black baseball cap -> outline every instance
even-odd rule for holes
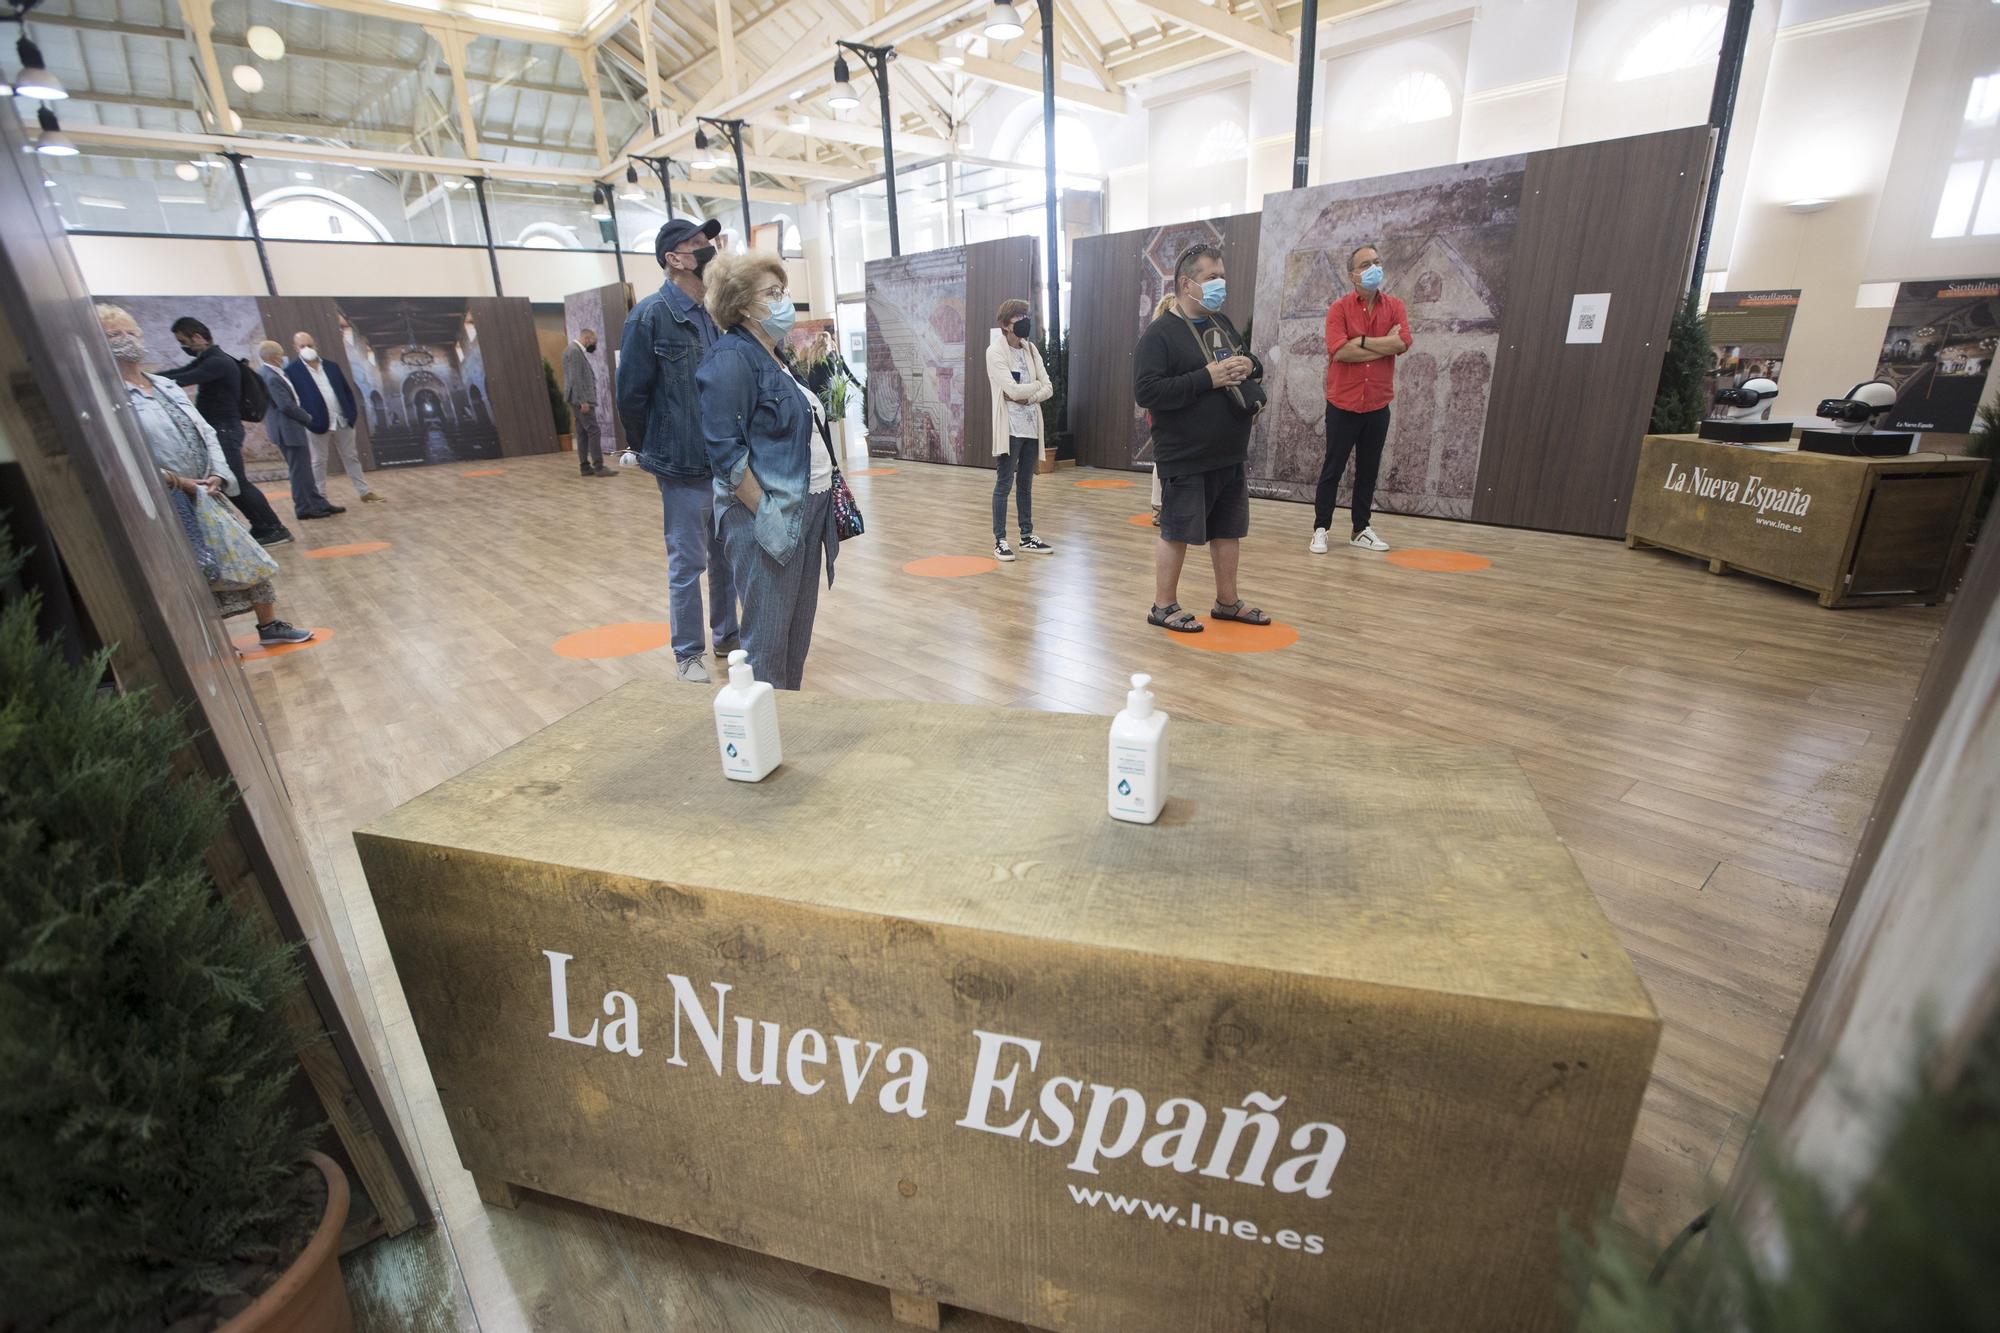
[[[667,221],[656,234],[655,247],[656,260],[664,268],[664,256],[697,232],[712,242],[719,234],[722,224],[715,219],[699,222],[684,217]]]

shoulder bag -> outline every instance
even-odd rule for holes
[[[1207,320],[1208,332],[1204,335],[1184,313],[1180,315],[1207,361],[1212,362],[1247,354],[1231,323],[1218,310]],[[1258,380],[1247,379],[1239,385],[1224,386],[1224,390],[1237,410],[1247,417],[1256,417],[1268,403],[1268,393]]]

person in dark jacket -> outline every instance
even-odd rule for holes
[[[637,448],[640,468],[654,475],[661,494],[670,597],[670,629],[679,680],[705,684],[712,680],[702,660],[707,641],[703,627],[702,575],[708,575],[708,625],[719,660],[740,645],[737,588],[717,524],[712,464],[704,437],[695,371],[722,334],[703,303],[706,292],[704,276],[714,253],[720,222],[674,219],[656,234],[655,254],[667,277],[659,290],[638,303],[625,320],[616,372],[617,405],[629,447]]]
[[[345,508],[331,505],[319,490],[313,478],[311,444],[307,429],[312,417],[298,402],[297,394],[283,370],[284,354],[281,345],[269,339],[260,343],[258,374],[264,383],[270,402],[263,424],[268,437],[286,463],[295,515],[300,520],[321,519],[345,512]]]
[[[1263,369],[1221,310],[1226,297],[1226,272],[1220,250],[1202,243],[1189,248],[1176,263],[1173,286],[1134,349],[1135,399],[1151,416],[1154,457],[1162,495],[1154,604],[1147,618],[1151,624],[1186,634],[1206,628],[1177,602],[1177,587],[1189,545],[1209,547],[1218,595],[1210,618],[1267,626],[1271,617],[1240,599],[1237,584],[1240,543],[1249,526],[1246,456],[1253,417],[1240,386],[1263,377]]]
[[[358,497],[365,502],[380,502],[383,496],[371,488],[364,476],[354,430],[359,415],[355,396],[339,364],[321,357],[312,334],[300,330],[293,335],[294,358],[284,368],[300,404],[312,417],[307,426],[311,439],[313,475],[316,488],[323,496],[327,493],[326,479],[328,456],[337,454]]]
[[[160,372],[182,388],[194,388],[197,411],[216,433],[227,462],[241,484],[231,500],[248,521],[254,539],[270,547],[292,541],[292,537],[259,488],[250,482],[243,465],[244,424],[241,416],[242,368],[236,359],[214,345],[211,330],[199,320],[184,315],[171,325],[171,332],[190,360],[182,366]]]

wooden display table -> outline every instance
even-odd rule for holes
[[[1628,519],[1626,544],[1656,546],[1709,561],[1711,573],[1739,570],[1814,591],[1824,607],[1936,602],[1947,594],[1964,543],[1986,463],[1982,460],[1928,453],[1892,458],[1856,458],[1708,441],[1685,435],[1651,436],[1643,441]]]
[[[905,1318],[934,1318],[940,1301],[1064,1330],[1536,1330],[1562,1326],[1559,1218],[1582,1224],[1615,1193],[1659,1032],[1657,1016],[1596,903],[1508,751],[1172,723],[1171,801],[1157,826],[1121,825],[1103,814],[1108,718],[785,695],[779,703],[786,763],[761,785],[721,778],[707,691],[641,682],[620,689],[357,833],[362,859],[461,1158],[491,1203],[527,1186],[883,1285]]]

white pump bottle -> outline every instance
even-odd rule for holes
[[[1111,817],[1124,821],[1150,824],[1158,820],[1165,803],[1168,778],[1167,713],[1156,709],[1148,674],[1133,674],[1126,707],[1117,714],[1111,727],[1108,808]]]
[[[759,782],[783,761],[773,685],[755,680],[745,650],[732,650],[728,659],[728,682],[718,691],[713,706],[724,775],[732,780]]]

